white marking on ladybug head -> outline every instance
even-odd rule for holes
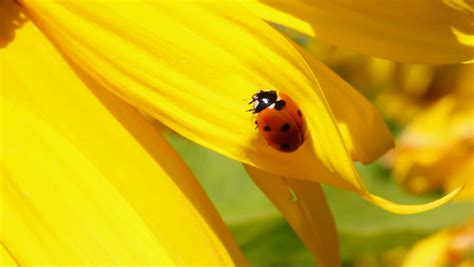
[[[253,103],[253,108],[254,110],[257,109],[258,105],[259,105],[259,101],[257,100],[256,99]]]

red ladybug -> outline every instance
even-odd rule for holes
[[[273,90],[264,91],[260,90],[252,96],[252,100],[248,103],[253,104],[253,108],[248,111],[251,111],[258,116],[255,122],[259,131],[263,136],[269,145],[278,150],[284,152],[292,152],[298,149],[303,143],[305,139],[306,129],[306,124],[301,111],[296,104],[287,94]]]

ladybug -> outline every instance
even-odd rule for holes
[[[256,127],[263,136],[269,145],[277,150],[284,152],[292,152],[298,149],[304,143],[306,132],[306,124],[301,111],[293,100],[287,94],[273,90],[264,91],[260,90],[253,95],[249,104],[253,104],[253,108],[249,110],[254,114],[257,114]]]

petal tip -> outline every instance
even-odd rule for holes
[[[448,194],[434,201],[428,203],[422,204],[418,204],[408,205],[395,203],[372,194],[368,193],[364,198],[383,209],[393,213],[400,214],[414,214],[423,212],[431,210],[439,207],[447,203],[452,200],[464,189],[464,185],[459,187],[452,191]]]

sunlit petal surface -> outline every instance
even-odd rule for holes
[[[393,0],[380,2],[375,0],[354,1],[350,0],[326,0],[322,1],[306,0],[286,1],[260,0],[247,2],[246,6],[265,19],[297,30],[331,44],[350,49],[367,54],[396,61],[418,63],[455,63],[472,61],[474,57],[474,7],[471,1],[455,0],[434,1],[430,0],[405,1]]]
[[[203,4],[168,2],[144,2],[140,1],[95,3],[74,1],[56,3],[51,1],[24,1],[27,11],[35,22],[62,50],[80,68],[103,86],[186,137],[200,144],[232,158],[280,176],[323,182],[357,192],[379,206],[398,213],[418,212],[441,205],[453,197],[457,191],[439,201],[428,205],[408,206],[397,205],[372,196],[367,192],[354,167],[350,153],[344,142],[349,140],[348,135],[341,133],[326,97],[311,69],[291,43],[269,26],[244,8],[230,2]],[[300,106],[307,119],[309,135],[305,144],[296,153],[281,153],[270,148],[254,129],[254,116],[243,111],[249,108],[245,99],[261,88],[281,90],[289,94]],[[382,134],[375,142],[391,138]],[[348,147],[359,148],[360,144],[355,143]]]
[[[388,150],[394,146],[393,140],[390,132],[378,111],[370,102],[351,86],[326,66],[300,47],[296,45],[295,46],[303,56],[317,79],[332,111],[342,137],[345,144],[351,155],[353,160],[357,160],[366,163],[371,163],[382,155]]]
[[[32,23],[28,22],[15,31],[7,46],[0,50],[2,79],[1,102],[2,133],[1,198],[0,258],[2,266],[14,262],[20,265],[103,264],[134,265],[212,265],[221,266],[246,264],[239,250],[199,184],[176,154],[151,124],[134,108],[108,92],[86,74],[78,70],[74,71],[52,45]]]
[[[319,183],[294,179],[289,179],[272,175],[250,166],[246,166],[246,170],[258,186],[277,207],[312,253],[317,256],[318,262],[318,266],[329,267],[335,267],[340,266],[339,245],[335,222],[328,206],[323,192]]]
[[[0,265],[3,266],[9,266],[14,267],[19,266],[13,257],[3,244],[3,242],[0,247]]]

